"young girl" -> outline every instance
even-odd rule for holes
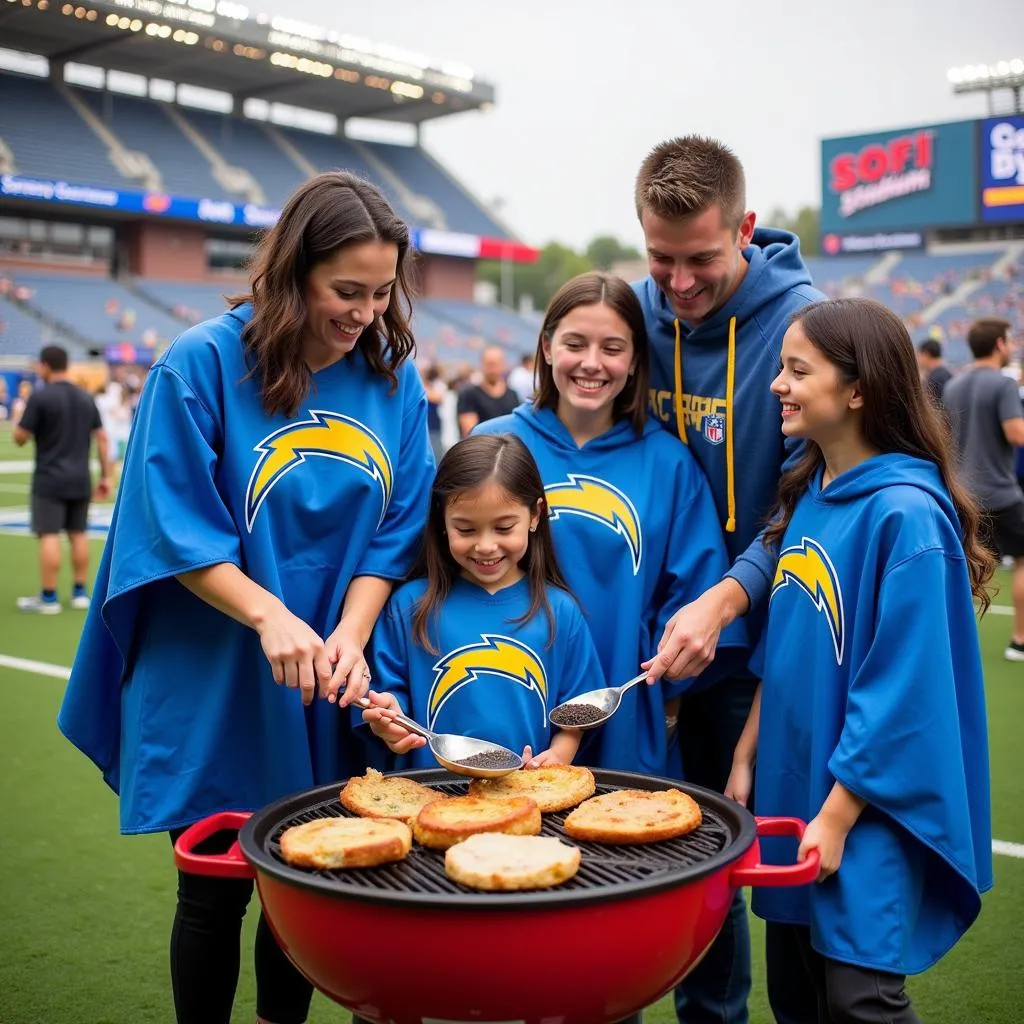
[[[550,731],[547,711],[574,695],[604,685],[600,664],[583,618],[564,581],[555,559],[541,480],[530,452],[516,437],[475,435],[456,444],[441,460],[432,490],[428,523],[412,580],[394,593],[372,639],[375,692],[369,698],[380,708],[402,709],[433,730],[482,738],[522,752],[528,767],[571,762],[579,745],[581,730]],[[362,716],[395,753],[411,753],[412,767],[437,767],[425,741],[387,720],[387,712],[371,709]]]
[[[627,283],[609,274],[586,273],[567,282],[550,301],[540,333],[536,360],[538,388],[533,402],[477,427],[475,433],[514,433],[526,443],[537,460],[544,483],[556,549],[574,593],[579,598],[609,686],[634,677],[653,653],[670,615],[723,577],[729,564],[710,489],[689,449],[648,417],[648,345],[641,304]],[[667,773],[665,703],[681,687],[667,682],[632,689],[612,719],[587,735],[579,759],[602,767],[658,774]],[[745,645],[745,631],[737,621],[719,640],[721,654],[712,671],[720,677],[730,664],[726,648]]]
[[[895,314],[869,299],[817,302],[796,314],[784,338],[781,370],[771,389],[780,398],[783,433],[808,440],[804,456],[784,476],[765,542],[780,552],[770,600],[761,691],[739,744],[728,792],[745,801],[756,747],[756,808],[761,815],[794,815],[810,821],[797,857],[816,849],[822,862],[818,886],[753,892],[753,909],[767,921],[768,996],[777,1018],[789,1022],[918,1022],[904,989],[904,975],[924,971],[949,950],[975,919],[992,880],[987,746],[983,683],[973,598],[985,605],[993,561],[978,543],[978,510],[953,472],[948,434],[923,393],[908,332]],[[765,841],[766,860],[784,856]]]

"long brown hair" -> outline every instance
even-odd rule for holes
[[[649,346],[642,306],[632,288],[623,280],[613,275],[597,272],[588,272],[572,278],[559,289],[549,302],[540,331],[535,361],[536,392],[533,403],[535,407],[557,410],[558,396],[552,368],[545,359],[544,342],[550,343],[562,320],[575,309],[582,306],[605,305],[623,320],[631,332],[634,358],[634,372],[613,402],[613,419],[630,418],[637,434],[642,434],[648,413],[649,361]]]
[[[892,311],[872,299],[854,298],[815,302],[795,312],[789,324],[799,324],[808,340],[835,366],[843,386],[857,382],[864,399],[862,429],[865,442],[880,452],[906,454],[935,464],[948,491],[960,523],[972,592],[985,612],[992,601],[987,586],[995,567],[995,559],[979,542],[980,509],[959,478],[955,465],[953,443],[945,419],[924,393],[916,363],[913,344],[904,324]],[[779,546],[798,502],[824,460],[819,445],[808,439],[803,456],[781,477],[779,496],[763,538],[765,546]]]
[[[396,244],[398,251],[396,282],[384,314],[362,332],[357,343],[372,371],[385,377],[395,390],[399,366],[416,350],[408,321],[411,314],[408,261],[409,230],[375,186],[347,172],[331,171],[311,177],[290,196],[276,224],[261,238],[253,258],[249,292],[229,297],[231,305],[252,301],[255,310],[243,332],[243,342],[254,365],[249,375],[258,379],[265,412],[294,415],[309,390],[312,375],[300,356],[307,315],[304,287],[310,271],[349,245],[377,241]]]
[[[526,574],[531,598],[530,609],[514,623],[526,622],[542,609],[548,621],[549,645],[554,635],[554,620],[546,590],[549,584],[569,591],[556,559],[540,473],[532,456],[520,439],[510,434],[473,435],[456,443],[442,458],[433,483],[427,524],[418,558],[410,574],[410,578],[427,578],[427,589],[417,604],[413,621],[414,640],[432,654],[438,653],[429,638],[428,627],[434,615],[447,598],[462,569],[451,554],[445,531],[445,512],[450,502],[492,479],[512,500],[533,510],[539,507],[541,512],[536,531],[531,535],[527,550],[519,564]]]

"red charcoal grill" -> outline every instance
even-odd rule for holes
[[[674,787],[691,795],[701,807],[704,823],[689,835],[648,845],[612,846],[567,839],[563,826],[567,812],[543,815],[542,834],[566,840],[582,849],[581,869],[572,880],[551,890],[508,893],[478,893],[450,880],[444,872],[442,853],[415,844],[407,860],[371,869],[319,871],[291,867],[280,857],[279,838],[286,828],[321,817],[349,815],[339,802],[339,784],[287,797],[255,813],[225,812],[196,823],[177,842],[175,856],[180,870],[224,877],[254,877],[267,921],[294,964],[327,996],[365,1018],[389,1024],[595,1024],[619,1020],[658,1000],[691,970],[721,928],[736,888],[745,885],[804,885],[818,877],[817,853],[800,864],[782,867],[761,865],[757,835],[803,835],[804,823],[796,819],[755,819],[745,808],[717,793],[671,779],[594,769],[598,794],[624,788],[652,790]],[[447,795],[464,794],[467,782],[441,769],[400,773]],[[206,838],[223,829],[240,829],[237,843],[224,855],[200,855],[191,851]]]

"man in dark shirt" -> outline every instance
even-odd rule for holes
[[[18,609],[29,613],[54,614],[62,610],[56,591],[61,558],[59,534],[64,530],[70,539],[74,586],[70,603],[74,609],[88,609],[90,601],[86,587],[89,553],[85,531],[92,489],[89,461],[91,442],[95,438],[101,474],[95,493],[105,498],[112,490],[107,441],[93,397],[67,379],[68,353],[59,346],[46,346],[40,353],[38,372],[45,385],[33,393],[18,424],[13,429],[13,439],[19,447],[35,438],[35,462],[31,494],[31,522],[40,544],[41,593],[37,596],[17,598]]]
[[[986,513],[981,538],[995,555],[1014,560],[1012,595],[1014,614],[1012,636],[1003,654],[1007,660],[1024,662],[1024,495],[1014,469],[1014,448],[1024,445],[1024,420],[1017,382],[1002,372],[1010,361],[1012,350],[1009,321],[992,317],[975,320],[968,333],[968,343],[975,361],[944,388],[944,402],[957,446],[963,479]]]
[[[495,345],[484,350],[481,357],[482,380],[479,385],[470,385],[459,391],[457,408],[459,429],[462,437],[467,437],[477,424],[512,412],[520,403],[521,399],[506,383],[506,363],[504,351]]]
[[[937,407],[942,408],[943,402],[942,394],[945,386],[952,377],[952,372],[943,364],[941,343],[933,339],[926,339],[917,345],[917,360],[925,390]]]

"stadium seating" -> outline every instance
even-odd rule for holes
[[[123,178],[109,158],[106,146],[79,115],[48,81],[0,74],[0,108],[3,112],[0,135],[13,154],[15,171],[21,175],[52,180],[65,180],[76,184],[120,188],[128,187],[129,182]]]

